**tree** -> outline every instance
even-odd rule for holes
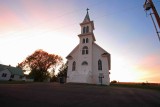
[[[55,71],[52,69],[55,69],[56,65],[60,64],[62,62],[62,58],[60,56],[52,54],[48,54],[48,53],[40,49],[41,50],[36,50],[33,54],[27,57],[24,61],[17,65],[20,67],[24,70],[25,70],[29,68],[31,72],[29,73],[29,77],[34,78],[34,81],[43,81],[45,80],[50,76],[48,70]]]
[[[59,74],[58,72],[57,77],[65,77],[66,79],[67,75],[67,70],[68,68],[67,61],[64,65],[63,63],[59,69]]]
[[[57,74],[57,78],[60,83],[65,83],[66,81],[67,75],[67,71],[68,67],[66,62],[64,65],[63,63],[59,69],[59,73]]]

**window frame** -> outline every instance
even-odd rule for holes
[[[81,65],[86,65],[87,67],[88,63],[87,61],[83,61]]]
[[[83,34],[86,33],[86,27],[83,27]]]
[[[86,46],[85,45],[82,49],[82,55],[89,54],[88,47]]]
[[[77,62],[73,61],[72,66],[72,71],[75,71],[76,69],[76,63]]]
[[[13,73],[10,78],[14,78],[15,75]]]
[[[3,77],[7,77],[7,73],[4,73],[0,76]]]
[[[86,39],[86,43],[89,43],[89,39],[87,37]]]
[[[89,26],[87,26],[86,29],[86,33],[90,32],[89,31]]]
[[[83,38],[82,43],[85,43],[85,38]]]
[[[98,70],[102,71],[102,62],[99,58],[98,63]]]

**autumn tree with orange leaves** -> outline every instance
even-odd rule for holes
[[[48,70],[54,71],[55,67],[62,62],[62,58],[60,56],[52,54],[50,54],[40,49],[41,50],[36,50],[33,54],[27,57],[24,61],[19,64],[18,63],[18,67],[22,68],[23,70],[30,69],[31,73],[30,71],[29,76],[30,77],[34,79],[34,81],[38,81],[41,82],[45,80],[49,77],[49,73]]]

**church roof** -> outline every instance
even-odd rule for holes
[[[66,59],[68,59],[72,57],[71,54],[72,56],[72,52],[73,53],[79,48],[79,44],[67,55]]]
[[[105,52],[101,55],[103,56],[107,56],[108,58],[108,65],[109,63],[108,67],[109,65],[109,70],[111,70],[111,57],[110,53],[109,53],[97,44],[96,43],[92,43],[100,49],[104,51]]]

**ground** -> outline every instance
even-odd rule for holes
[[[88,85],[72,84],[47,83],[29,83],[25,84],[0,84],[0,101],[1,107],[21,107],[19,106],[26,107],[57,107],[83,107],[81,106],[88,107],[140,107],[160,107],[160,91],[152,90],[148,89],[132,88],[123,87],[105,86]]]

